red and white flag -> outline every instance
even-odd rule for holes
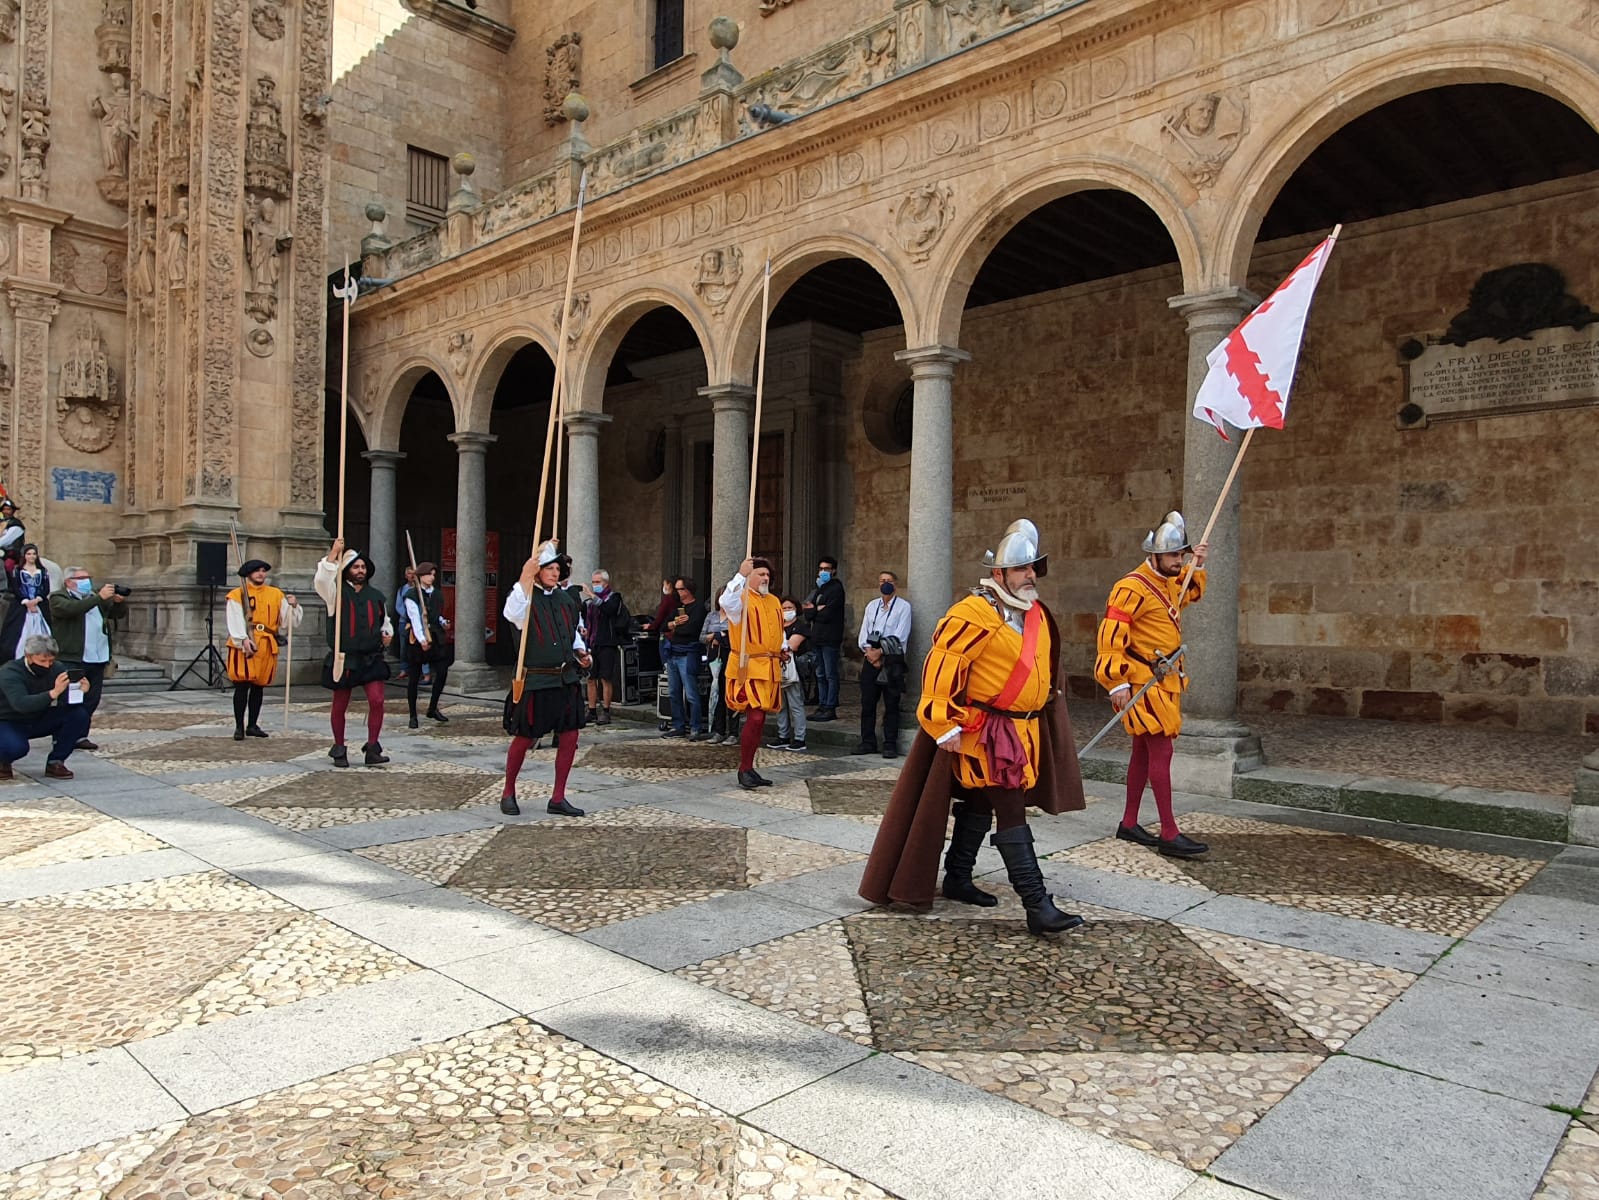
[[[1263,426],[1282,429],[1310,304],[1337,237],[1338,229],[1314,249],[1268,298],[1264,301],[1207,356],[1208,371],[1195,400],[1193,415],[1214,425],[1224,439],[1228,437],[1224,421],[1240,429]]]

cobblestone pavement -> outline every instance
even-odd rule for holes
[[[0,1132],[0,1197],[693,1197],[1064,1196],[1129,1200],[1357,1197],[1599,1199],[1599,854],[1184,797],[1184,827],[1213,846],[1204,858],[1178,862],[1110,838],[1119,808],[1099,784],[1087,811],[1033,822],[1056,897],[1089,923],[1063,938],[1032,937],[992,849],[983,849],[977,873],[1000,902],[988,910],[939,900],[928,912],[868,908],[853,892],[899,765],[830,752],[761,752],[773,788],[737,790],[735,749],[670,741],[625,723],[586,731],[568,791],[589,817],[547,817],[553,752],[531,754],[519,790],[530,811],[517,819],[498,814],[504,741],[497,708],[455,706],[451,723],[410,731],[389,709],[386,768],[336,770],[327,758],[325,700],[268,710],[270,738],[234,742],[221,696],[110,697],[74,781],[46,781],[28,758],[0,794]]]

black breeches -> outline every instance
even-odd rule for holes
[[[242,727],[247,723],[252,726],[258,724],[259,716],[264,698],[264,688],[260,685],[244,682],[236,682],[234,688],[233,705],[236,724]]]
[[[997,831],[1026,825],[1026,806],[1025,793],[1020,790],[1009,790],[994,788],[972,790],[966,802],[970,808],[980,811],[986,810],[994,814]]]

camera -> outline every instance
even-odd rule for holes
[[[113,585],[114,594],[121,597],[128,597],[132,592],[131,587],[124,585]]]

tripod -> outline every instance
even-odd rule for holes
[[[203,661],[205,665],[207,688],[219,688],[225,685],[227,679],[225,662],[214,644],[214,610],[217,585],[214,581],[207,584],[207,600],[206,617],[207,641],[167,690],[177,690],[191,671],[196,671]]]

